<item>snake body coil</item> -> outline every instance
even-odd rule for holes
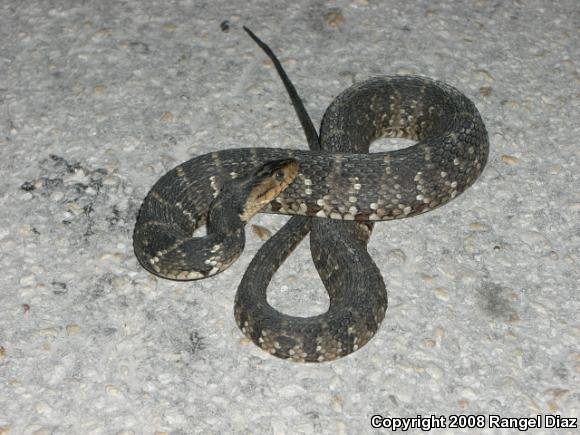
[[[298,162],[298,169],[289,185],[261,211],[295,215],[282,230],[264,244],[250,265],[239,287],[235,302],[235,319],[245,335],[265,350],[281,358],[313,362],[327,361],[349,354],[364,345],[377,331],[387,309],[387,295],[381,274],[365,249],[374,222],[415,216],[447,203],[473,184],[486,164],[489,146],[485,126],[474,104],[455,88],[432,79],[408,76],[376,77],[356,84],[344,91],[331,103],[322,120],[319,140],[292,86],[274,57],[276,65],[289,92],[309,140],[310,151],[267,148],[230,149],[193,158],[168,172],[153,187],[144,200],[134,230],[134,248],[139,261],[148,271],[165,278],[183,280],[204,278],[227,268],[243,249],[243,225],[228,230],[226,225],[221,237],[201,245],[191,234],[206,222],[211,209],[220,207],[220,192],[238,180],[243,180],[273,161]],[[295,247],[310,230],[313,261],[330,296],[330,308],[325,314],[306,318],[285,315],[267,304],[266,291],[271,277]],[[418,141],[415,145],[401,150],[368,154],[369,146],[375,140],[384,137],[403,137]],[[220,213],[237,221],[245,213],[225,210]]]

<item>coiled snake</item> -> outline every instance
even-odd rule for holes
[[[235,319],[242,332],[261,348],[280,358],[310,362],[329,361],[353,352],[368,342],[383,320],[387,306],[387,296],[382,276],[366,249],[374,222],[415,216],[447,203],[473,184],[484,168],[488,155],[488,136],[479,112],[469,99],[453,87],[428,78],[405,76],[376,77],[353,85],[338,96],[324,113],[319,137],[294,88],[273,52],[250,31],[244,28],[272,60],[285,85],[308,140],[310,151],[267,148],[231,149],[195,157],[168,172],[152,188],[142,204],[135,227],[133,241],[136,256],[144,268],[160,277],[177,280],[194,280],[208,277],[226,269],[242,252],[245,240],[244,225],[257,211],[294,215],[283,228],[263,245],[245,273],[235,298]],[[279,312],[267,303],[266,291],[271,278],[287,257],[309,231],[313,261],[330,297],[330,307],[326,313],[306,318],[291,316]],[[369,154],[369,145],[381,137],[405,137],[419,142],[402,150]],[[193,237],[194,230],[206,224],[207,237]]]

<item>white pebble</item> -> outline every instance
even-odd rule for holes
[[[35,284],[36,282],[36,280],[35,275],[30,274],[22,277],[21,277],[19,281],[20,285],[27,286],[31,286]]]
[[[52,193],[50,197],[52,201],[57,202],[63,199],[64,195],[64,193],[60,191],[56,191]]]

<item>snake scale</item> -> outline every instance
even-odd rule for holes
[[[295,361],[314,362],[329,361],[349,354],[366,344],[378,330],[387,309],[387,294],[381,273],[366,250],[374,222],[416,216],[447,203],[475,182],[487,162],[489,147],[486,129],[477,108],[467,97],[453,87],[433,79],[411,76],[375,77],[355,84],[341,93],[330,105],[323,116],[319,137],[296,91],[273,52],[248,29],[244,28],[272,60],[289,94],[308,141],[310,150],[266,148],[229,149],[196,157],[170,170],[150,189],[139,211],[133,237],[134,250],[141,265],[155,275],[172,280],[190,280],[206,278],[226,269],[243,251],[245,240],[244,224],[257,212],[294,214],[283,228],[263,245],[244,274],[235,298],[234,311],[236,322],[244,334],[264,350],[278,357]],[[267,301],[267,287],[273,275],[297,245],[309,232],[312,258],[330,297],[330,306],[326,313],[306,318],[287,315],[273,308]],[[375,139],[401,137],[416,140],[416,144],[404,149],[369,154],[369,146]],[[194,230],[207,224],[207,236],[193,237]]]

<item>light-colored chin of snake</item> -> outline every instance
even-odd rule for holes
[[[244,211],[240,217],[243,222],[248,222],[251,218],[280,194],[285,189],[290,185],[297,175],[299,170],[298,162],[293,160],[282,166],[275,172],[284,172],[284,178],[280,181],[276,180],[275,173],[256,184],[252,189],[245,204]]]

